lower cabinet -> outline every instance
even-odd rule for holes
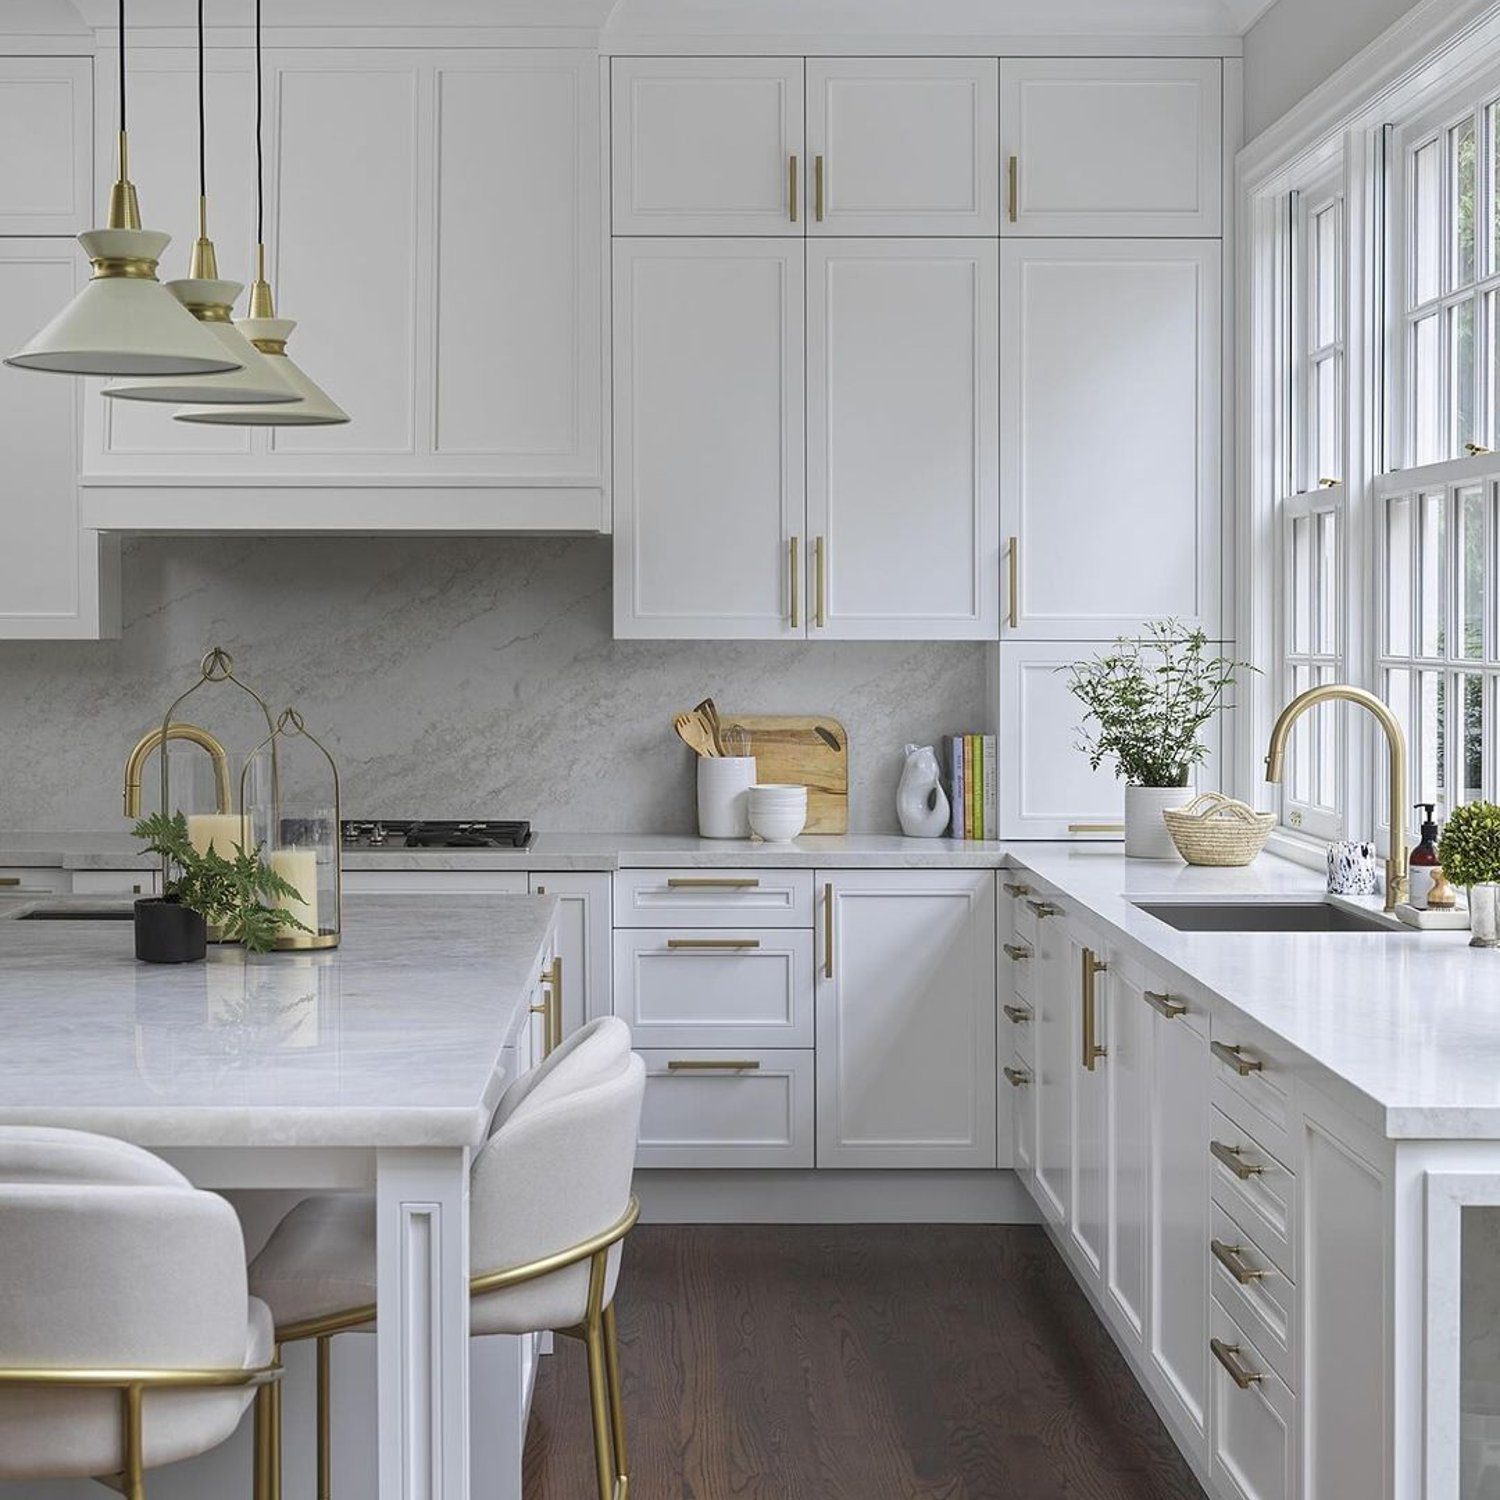
[[[1291,1500],[1295,1496],[1296,1404],[1293,1395],[1230,1316],[1215,1302],[1211,1308],[1212,1396],[1212,1478],[1222,1495],[1240,1500]],[[1307,1500],[1331,1500],[1344,1496],[1371,1500],[1381,1492],[1340,1486],[1308,1492]]]
[[[1026,908],[1035,918],[1035,1083],[1037,1093],[1034,1167],[1035,1197],[1045,1219],[1058,1226],[1066,1220],[1072,1198],[1071,1183],[1073,1149],[1072,1076],[1073,1063],[1072,1038],[1072,949],[1062,908],[1041,895],[1026,897]]]
[[[611,1013],[612,965],[610,946],[611,929],[612,875],[602,872],[561,872],[532,874],[528,878],[530,892],[535,895],[556,895],[560,906],[556,957],[561,963],[560,975],[562,1032],[565,1037],[587,1021]]]

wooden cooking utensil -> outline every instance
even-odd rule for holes
[[[711,731],[700,715],[695,713],[682,713],[675,716],[672,722],[674,730],[682,740],[701,757],[715,757],[719,754]]]
[[[715,748],[715,753],[721,756],[726,753],[722,737],[720,719],[714,700],[710,697],[697,704],[694,711],[703,721],[711,734]]]

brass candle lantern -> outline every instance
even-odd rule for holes
[[[283,709],[266,739],[251,752],[241,774],[240,802],[248,813],[251,843],[263,845],[263,861],[298,892],[298,898],[282,898],[277,902],[308,930],[285,929],[276,939],[277,950],[327,949],[338,945],[341,931],[341,819],[339,775],[336,764],[325,746],[308,730],[296,708]]]

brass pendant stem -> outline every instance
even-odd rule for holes
[[[129,180],[128,140],[126,132],[122,130],[118,136],[118,170],[117,179],[111,189],[106,227],[110,229],[140,230],[141,222],[136,188]]]
[[[266,261],[264,244],[260,242],[257,246],[256,263],[256,276],[250,290],[249,317],[253,319],[271,319],[275,317],[274,302],[272,290],[266,275]]]
[[[219,280],[215,248],[207,233],[207,198],[200,195],[198,211],[199,236],[194,245],[190,259],[189,278],[196,280]]]

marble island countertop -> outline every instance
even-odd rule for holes
[[[557,898],[528,896],[404,897],[354,895],[345,900],[343,945],[326,953],[249,955],[237,947],[212,947],[204,963],[160,967],[136,962],[129,920],[27,921],[27,903],[11,903],[0,932],[0,1123],[57,1124],[115,1134],[155,1148],[188,1145],[336,1146],[474,1145],[483,1140],[499,1091],[497,1064],[528,1018],[526,1009],[557,914]]]

